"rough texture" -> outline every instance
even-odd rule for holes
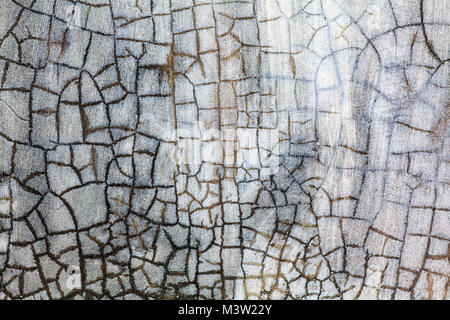
[[[349,1],[345,0],[249,0],[245,1],[205,0],[1,0],[0,13],[0,297],[11,299],[103,298],[288,299],[450,299],[450,135],[448,98],[450,11],[448,1],[426,0]]]

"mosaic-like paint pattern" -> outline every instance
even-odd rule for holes
[[[83,0],[2,0],[0,11],[0,297],[8,299],[418,299],[450,299],[450,229],[449,58],[450,8],[447,1],[431,0]],[[186,151],[194,142],[199,149]]]

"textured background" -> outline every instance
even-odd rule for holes
[[[449,48],[450,14],[449,1],[432,0],[304,0],[253,0],[241,1],[197,0],[0,0],[0,298],[17,299],[102,298],[297,299],[450,299],[450,243]],[[200,151],[213,150],[198,161],[181,161],[173,155],[188,141],[199,144]],[[241,141],[235,132],[250,130],[258,135],[254,141]],[[193,131],[199,127],[224,134],[215,138]],[[250,164],[242,154],[257,154]],[[278,140],[268,142],[263,137],[275,134]]]

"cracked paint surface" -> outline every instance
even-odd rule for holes
[[[448,300],[450,295],[450,232],[449,55],[450,9],[447,2],[435,0],[346,1],[342,0],[82,0],[3,0],[0,9],[0,298],[11,299],[418,299]],[[185,141],[197,141],[201,152],[212,149],[213,159],[206,156],[195,163],[177,161],[175,155]],[[220,137],[191,135],[193,126],[200,123],[204,129],[219,132]],[[244,141],[239,138],[240,129],[255,133],[257,138]],[[277,136],[277,140],[262,146],[267,136]],[[256,162],[248,163],[245,155],[255,154]],[[276,166],[263,160],[276,156]]]

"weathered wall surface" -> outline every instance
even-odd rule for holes
[[[0,296],[4,298],[112,298],[305,299],[450,299],[450,238],[449,55],[450,9],[447,1],[427,0],[348,1],[344,0],[249,0],[245,1],[193,0],[1,0],[0,13]]]

